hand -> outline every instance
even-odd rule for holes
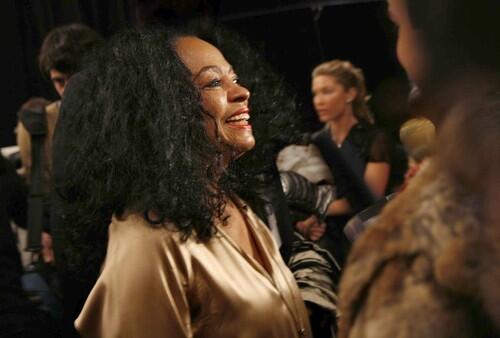
[[[303,235],[303,236],[307,237],[308,233],[309,233],[309,229],[313,224],[318,222],[318,220],[316,216],[315,215],[311,215],[311,216],[304,220],[300,221],[296,223],[296,227],[297,231]]]
[[[324,222],[317,222],[313,224],[312,224],[310,228],[309,229],[309,236],[308,236],[311,241],[316,241],[322,238],[326,231],[326,223]]]
[[[324,235],[326,231],[326,225],[324,222],[320,222],[316,215],[312,215],[304,220],[296,223],[296,229],[306,238],[312,241],[316,241],[320,239]]]
[[[52,239],[51,235],[43,231],[42,236],[42,257],[44,262],[48,264],[50,264],[54,262],[54,253],[52,245]]]

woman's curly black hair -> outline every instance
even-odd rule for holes
[[[140,213],[153,227],[170,223],[186,237],[193,236],[202,241],[209,239],[215,231],[214,220],[224,214],[225,196],[235,193],[244,198],[251,198],[256,185],[255,176],[273,167],[275,156],[280,147],[291,142],[300,124],[294,98],[287,90],[281,78],[273,73],[247,43],[243,43],[225,30],[192,28],[180,31],[157,27],[140,30],[131,29],[113,38],[94,56],[84,72],[76,77],[78,83],[70,84],[62,106],[62,114],[57,126],[68,136],[64,140],[66,149],[71,149],[65,160],[65,179],[54,187],[62,197],[64,222],[67,226],[63,231],[66,255],[72,268],[81,273],[97,273],[105,254],[108,227],[112,214],[120,218],[125,212]],[[200,94],[192,82],[190,73],[176,54],[172,43],[181,35],[196,35],[212,43],[221,50],[251,91],[252,122],[257,143],[254,149],[224,169],[217,148],[205,132]],[[224,173],[219,182],[215,182],[219,172]]]

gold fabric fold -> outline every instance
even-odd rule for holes
[[[219,226],[219,232],[205,244],[191,238],[182,242],[180,233],[166,228],[152,228],[140,215],[130,215],[121,220],[113,219],[109,229],[109,239],[107,255],[99,278],[75,323],[76,328],[83,337],[146,337],[150,338],[161,337],[208,337],[275,338],[312,337],[307,312],[292,274],[283,261],[268,229],[248,207],[244,214],[266,266],[266,270],[250,257],[246,256],[224,232],[223,226]]]

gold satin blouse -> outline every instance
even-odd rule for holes
[[[130,215],[120,220],[114,218],[109,228],[109,240],[106,258],[100,275],[75,323],[76,328],[83,337],[110,337],[153,338],[157,337],[278,338],[312,337],[306,309],[293,276],[283,261],[269,230],[248,207],[243,212],[262,258],[268,270],[264,269],[254,258],[246,255],[230,237],[224,233],[223,226],[218,226],[218,233],[205,244],[191,238],[186,241],[181,241],[181,233],[163,228],[152,228],[140,215]]]

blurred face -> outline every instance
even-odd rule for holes
[[[215,142],[219,142],[240,154],[253,148],[255,144],[251,123],[249,123],[250,113],[248,106],[248,102],[250,94],[247,89],[238,84],[238,78],[231,66],[217,48],[205,41],[194,37],[180,37],[176,43],[176,50],[183,62],[191,72],[195,86],[200,90],[203,108],[207,115],[206,120],[207,132]]]
[[[61,72],[55,69],[50,69],[49,74],[50,78],[53,84],[55,89],[61,98],[63,94],[66,84],[70,77],[69,75]]]
[[[355,88],[347,89],[332,76],[326,75],[319,75],[313,78],[312,85],[313,103],[319,119],[323,123],[337,120],[346,113],[352,112],[351,103],[354,99],[356,95]]]
[[[423,44],[417,30],[413,26],[408,14],[406,2],[409,0],[388,0],[389,8],[389,16],[396,26],[398,34],[397,45],[397,56],[400,63],[406,71],[410,79],[418,85],[422,84],[424,78],[427,73],[427,59]]]

